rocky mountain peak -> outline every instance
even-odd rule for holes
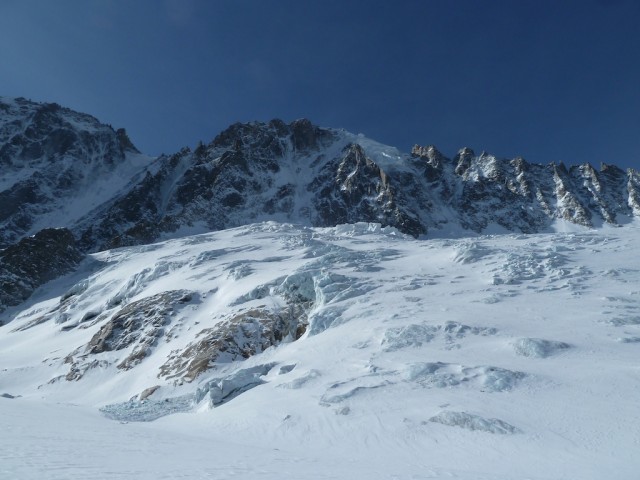
[[[322,140],[330,136],[328,132],[314,125],[307,119],[297,119],[288,126],[291,130],[291,138],[294,148],[299,151],[307,151],[311,149],[316,149],[321,146]]]
[[[308,119],[300,119],[287,124],[279,119],[274,119],[266,123],[262,122],[236,123],[232,125],[217,136],[209,146],[215,149],[226,149],[252,151],[268,149],[274,155],[281,155],[285,152],[283,143],[287,142],[297,151],[307,151],[319,148],[327,143],[333,136],[330,131],[313,125]]]
[[[137,153],[141,153],[135,146],[130,139],[125,129],[123,128],[118,128],[115,133],[116,133],[116,137],[119,145],[122,152],[128,152],[126,151]]]
[[[411,154],[412,157],[418,157],[426,159],[428,164],[436,168],[440,168],[445,158],[440,151],[438,151],[436,147],[432,145],[422,146],[415,144],[412,149]]]
[[[454,158],[455,168],[455,173],[458,175],[462,175],[468,170],[471,165],[471,162],[475,154],[474,154],[473,150],[467,147],[465,147],[459,151]]]
[[[94,117],[65,108],[55,103],[39,103],[20,98],[14,100],[6,99],[0,101],[3,119],[0,132],[0,163],[7,166],[21,167],[24,163],[33,164],[38,161],[56,161],[65,157],[87,161],[96,156],[101,156],[103,161],[110,163],[118,163],[123,157],[126,150],[137,151],[122,129],[117,132],[110,126],[102,124]]]
[[[47,227],[71,226],[72,222],[110,198],[110,191],[121,187],[123,182],[130,181],[132,174],[143,167],[130,160],[139,153],[123,129],[116,131],[110,126],[101,123],[92,116],[74,111],[54,103],[36,103],[23,98],[11,99],[3,98],[0,102],[0,164],[3,174],[0,178],[0,248]]]

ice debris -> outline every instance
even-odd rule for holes
[[[512,343],[516,354],[527,357],[540,358],[545,358],[571,347],[569,344],[563,342],[547,340],[536,338],[521,338]]]
[[[261,378],[269,372],[276,364],[274,363],[269,363],[239,370],[228,376],[221,378],[215,378],[207,382],[195,392],[195,402],[199,403],[208,396],[210,406],[215,407],[227,402],[241,394],[266,382]]]
[[[495,434],[509,434],[520,433],[521,430],[499,419],[493,418],[488,419],[480,416],[463,412],[443,411],[427,420],[433,423],[438,423],[449,426],[455,426],[474,431],[480,431]]]
[[[132,399],[126,402],[111,404],[105,406],[99,409],[107,418],[124,422],[149,422],[170,414],[191,411],[194,405],[194,398],[192,394],[171,398],[166,398],[162,400],[142,400]]]

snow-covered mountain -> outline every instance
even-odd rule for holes
[[[640,276],[639,173],[630,169],[530,165],[522,159],[506,160],[464,149],[448,160],[433,147],[415,147],[409,155],[346,131],[316,127],[308,121],[235,124],[207,144],[156,159],[140,154],[126,136],[88,116],[55,105],[3,98],[0,102],[0,222],[0,429],[0,472],[10,478],[134,478],[323,478],[635,479],[640,464],[634,452],[640,443],[638,346],[640,342]]]
[[[599,172],[588,164],[567,169],[564,165],[533,165],[520,158],[512,160],[500,159],[484,153],[479,156],[465,148],[451,161],[431,147],[414,147],[412,154],[403,154],[396,149],[344,131],[316,127],[305,119],[288,124],[275,120],[268,123],[236,124],[220,134],[209,144],[159,159],[153,171],[131,189],[73,227],[85,248],[99,249],[139,244],[192,232],[219,230],[267,220],[282,221],[320,227],[363,221],[392,226],[409,235],[445,235],[453,231],[480,233],[497,226],[507,231],[530,233],[546,231],[557,218],[585,226],[623,223],[640,212],[640,175],[634,170],[624,171],[612,165],[603,165]]]
[[[149,157],[140,154],[130,141],[123,128],[115,131],[89,115],[78,113],[55,104],[42,104],[25,100],[0,97],[0,249],[45,228],[69,227],[92,210],[108,201],[129,183],[136,180],[136,176],[150,161]]]
[[[376,222],[414,236],[441,237],[503,231],[531,233],[551,230],[558,218],[586,227],[625,223],[640,212],[640,173],[604,164],[599,172],[588,164],[567,169],[564,165],[533,165],[520,158],[507,160],[462,149],[452,161],[432,147],[414,147],[410,155],[342,130],[320,128],[306,121],[234,124],[207,145],[201,144],[193,152],[188,147],[173,155],[154,158],[140,154],[122,129],[116,130],[89,116],[59,106],[7,98],[0,100],[0,249],[47,228],[68,228],[74,237],[68,248],[91,252],[214,231],[265,221],[291,222],[307,226],[326,227],[355,222]],[[26,287],[15,289],[9,281],[0,284],[0,311],[19,302],[43,281],[24,272]],[[14,278],[15,268],[0,260],[0,278]],[[49,273],[66,261],[52,257]]]
[[[316,127],[305,119],[286,124],[279,120],[232,125],[208,144],[155,159],[139,154],[124,132],[99,123],[95,118],[51,104],[39,104],[20,99],[0,100],[0,160],[3,170],[0,186],[0,248],[47,227],[70,228],[84,251],[148,243],[152,241],[272,220],[321,227],[361,221],[381,223],[416,237],[422,235],[441,236],[456,232],[482,233],[498,225],[505,231],[532,233],[547,230],[557,218],[585,226],[623,223],[640,211],[640,174],[631,169],[626,172],[613,165],[602,165],[599,171],[588,164],[567,169],[563,164],[536,165],[519,158],[508,160],[463,149],[451,160],[432,147],[414,147],[410,155],[346,131]]]

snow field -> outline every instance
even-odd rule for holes
[[[473,238],[418,240],[367,223],[319,230],[269,222],[220,232],[97,254],[85,272],[43,287],[15,320],[0,328],[0,392],[22,397],[0,399],[2,430],[13,432],[0,440],[0,472],[14,478],[254,478],[367,478],[558,479],[637,478],[640,431],[636,400],[640,391],[639,345],[640,271],[638,226],[566,233],[481,236]],[[157,376],[167,357],[197,341],[202,330],[225,322],[229,317],[261,306],[280,313],[294,297],[308,300],[308,331],[298,340],[289,339],[245,360],[220,363],[191,382]],[[86,356],[85,362],[99,361],[78,380],[66,381],[68,354],[82,357],[91,338],[125,305],[178,288],[196,293],[193,301],[175,310],[146,357],[127,371],[115,367],[135,346]],[[135,399],[144,389],[157,385],[161,387],[145,401]]]

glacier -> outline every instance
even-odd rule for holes
[[[74,479],[245,478],[437,478],[492,479],[637,478],[640,431],[637,403],[640,387],[637,339],[640,335],[640,224],[634,221],[624,227],[579,228],[563,233],[477,235],[473,237],[418,239],[381,224],[360,223],[321,228],[269,221],[220,231],[90,254],[76,271],[42,285],[26,303],[8,310],[13,319],[0,329],[0,426],[0,470],[9,478]]]

